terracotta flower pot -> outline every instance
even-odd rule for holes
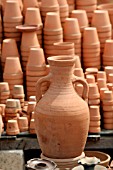
[[[99,95],[98,87],[96,83],[92,83],[94,84],[89,84],[89,90],[88,97],[89,99],[93,99],[100,98],[100,93]]]
[[[5,92],[9,92],[9,87],[8,82],[0,82],[0,93]]]
[[[92,26],[95,26],[98,30],[100,26],[102,29],[103,27],[107,26],[105,27],[109,26],[108,27],[112,24],[110,24],[109,14],[108,16],[108,11],[104,10],[95,10],[92,18],[92,23],[91,21]]]
[[[20,132],[24,132],[28,130],[28,121],[27,117],[19,117],[18,121],[18,125],[20,130]]]
[[[77,18],[78,19],[79,27],[80,25],[80,29],[83,33],[84,28],[87,27],[88,27],[88,18],[85,10],[73,10],[71,14],[71,18]]]
[[[104,71],[98,71],[97,75],[97,79],[102,78],[106,80],[104,81],[107,81],[106,72]]]
[[[42,26],[42,22],[39,8],[27,8],[25,16],[25,24],[30,25],[38,25]]]
[[[31,32],[24,32],[22,33],[21,46],[21,51],[29,51],[31,47],[40,47],[39,41],[38,40],[37,35],[35,31]]]
[[[5,64],[6,57],[19,57],[19,54],[15,39],[5,39],[3,40],[2,49],[2,55],[1,59],[3,63],[4,62]]]
[[[105,42],[104,51],[103,56],[104,54],[103,59],[105,57],[112,56],[113,57],[112,53],[113,55],[113,40],[106,40]]]
[[[58,6],[58,1],[56,0],[51,1],[47,0],[41,0],[41,8],[48,7],[54,7]]]
[[[83,46],[89,44],[90,45],[94,45],[99,43],[99,40],[97,31],[95,27],[86,27],[88,28],[84,28],[83,37]]]
[[[31,48],[30,51],[30,53],[27,65],[27,69],[30,70],[36,71],[39,70],[40,71],[41,70],[45,70],[46,69],[46,65],[45,60],[44,53],[42,48]]]
[[[19,22],[23,20],[23,16],[22,16],[18,1],[6,1],[5,9],[4,13],[4,17],[3,18],[4,22]]]
[[[78,20],[75,18],[66,18],[65,22],[63,26],[64,35],[69,35],[67,36],[72,35],[78,36],[79,34],[80,36],[80,30]]]
[[[97,84],[99,89],[102,88],[106,88],[107,87],[106,80],[104,78],[100,78],[98,79],[97,80]]]
[[[24,90],[23,85],[14,85],[13,92],[13,96],[17,96],[15,97],[19,96],[17,97],[21,96],[24,97]]]
[[[94,75],[86,75],[86,80],[88,84],[92,83],[90,84],[95,83],[95,79]]]
[[[52,12],[48,12],[46,16],[44,28],[44,32],[45,31],[49,30],[48,31],[58,30],[62,30],[61,25],[59,13]]]
[[[105,1],[108,3],[104,4],[106,3],[98,5],[97,8],[97,9],[102,10],[107,10],[108,11],[111,23],[113,26],[113,3],[111,3],[107,2],[107,0]]]
[[[113,72],[112,74],[108,74],[108,81],[109,83],[113,83]]]
[[[18,125],[17,120],[8,120],[7,125],[6,131],[7,135],[15,135],[19,134],[19,129]]]
[[[4,71],[4,75],[7,74],[7,75],[14,74],[22,74],[22,71],[19,58],[17,57],[10,57],[6,58],[6,60]],[[12,66],[13,64],[13,68]]]
[[[32,0],[32,2],[29,0],[23,0],[23,13],[25,16],[27,8],[31,7],[38,8],[39,6],[37,0]]]
[[[85,88],[83,91],[83,99],[85,96],[84,95],[85,91],[87,95],[87,91],[88,88],[87,83],[82,80],[78,80],[81,78],[74,78],[72,73],[76,57],[72,56],[55,56],[47,58],[50,65],[51,70],[50,68],[51,73],[46,77],[41,78],[37,83],[37,89],[36,93],[37,99],[37,104],[35,110],[35,125],[41,149],[43,154],[48,157],[53,158],[57,158],[61,159],[72,158],[79,156],[82,152],[85,145],[88,130],[89,126],[89,113],[87,104],[76,93],[72,83],[72,81],[74,85],[77,82],[82,84]],[[50,80],[51,84],[49,88],[45,94],[41,100],[41,93],[39,89],[40,89],[42,83]],[[50,140],[48,137],[48,133],[49,133],[54,134]],[[43,139],[49,140],[48,144],[43,141]],[[64,126],[65,122],[68,125],[65,130]],[[79,142],[76,137],[77,135],[78,137],[78,130],[79,132]],[[70,130],[69,126],[69,122],[70,122],[72,126]],[[63,89],[63,96],[58,94],[60,94]],[[65,93],[64,87],[64,83],[65,85],[65,89],[67,89]],[[67,99],[72,99],[69,101],[67,103]],[[80,106],[83,107],[80,111]],[[83,121],[83,117],[82,114],[85,116]],[[83,130],[82,126],[83,127],[87,128]],[[66,134],[68,134],[68,138],[67,139]],[[78,116],[79,113],[82,116]],[[58,127],[58,126],[60,126],[60,131]],[[82,144],[80,144],[80,141],[82,141]],[[75,150],[71,149],[75,147]],[[45,103],[48,101],[48,104]],[[50,128],[45,128],[45,127],[49,127]],[[54,126],[54,130],[52,130],[53,128]],[[54,148],[54,150],[52,149],[50,148]],[[81,112],[82,109],[83,112]],[[83,136],[84,133],[84,138]],[[59,151],[60,148],[60,153]],[[79,102],[79,106],[78,105]]]

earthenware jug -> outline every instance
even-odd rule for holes
[[[37,103],[35,109],[35,125],[40,147],[42,151],[42,154],[50,158],[56,158],[63,159],[74,158],[81,155],[84,149],[87,137],[89,125],[89,111],[88,107],[87,102],[83,100],[87,98],[88,92],[88,88],[87,84],[84,80],[77,77],[73,75],[74,66],[75,66],[76,57],[72,55],[68,56],[64,55],[65,56],[58,56],[48,57],[48,61],[50,66],[50,74],[42,78],[37,82],[36,88]],[[83,88],[83,99],[75,92],[74,86],[78,83],[83,84],[84,90]],[[46,93],[42,97],[40,89],[42,83],[47,81],[51,83]]]

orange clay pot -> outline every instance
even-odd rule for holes
[[[37,81],[36,90],[37,102],[35,110],[35,122],[36,130],[39,142],[43,155],[52,158],[57,158],[62,159],[69,158],[73,158],[81,155],[84,149],[87,137],[89,125],[89,111],[87,103],[83,100],[87,98],[88,92],[88,85],[84,80],[73,75],[73,70],[74,64],[76,60],[76,57],[72,55],[73,56],[58,56],[48,57],[48,61],[50,65],[50,73],[48,76],[40,78],[38,82]],[[83,85],[83,99],[76,93],[73,84],[77,83],[81,83]],[[42,82],[43,83],[47,81],[51,83],[49,88],[42,98],[41,92],[40,90]]]

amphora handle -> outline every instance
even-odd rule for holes
[[[49,74],[48,75],[41,78],[37,81],[36,86],[36,99],[38,103],[39,101],[42,97],[41,87],[42,83],[47,82],[51,82],[52,74],[51,73]]]
[[[78,83],[82,84],[84,88],[83,87],[83,92],[82,97],[86,102],[88,98],[89,87],[86,81],[83,79],[79,77],[73,76],[72,83],[76,85]]]

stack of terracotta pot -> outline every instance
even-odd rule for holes
[[[7,124],[6,133],[6,134],[11,136],[12,135],[16,135],[20,133],[17,120],[8,120]]]
[[[113,66],[113,40],[106,40],[105,43],[104,50],[102,58],[103,67],[108,66]]]
[[[45,61],[44,53],[42,48],[31,48],[30,51],[30,53],[26,69],[26,80],[27,94],[27,98],[28,100],[30,96],[35,96],[36,94],[36,84],[37,80],[38,80],[43,76],[47,75],[47,71]],[[41,88],[42,89],[42,93],[44,93],[47,89],[47,85],[48,84],[44,83]]]
[[[2,42],[3,34],[3,30],[2,23],[1,12],[0,15],[0,43]],[[1,11],[1,6],[0,9]]]
[[[17,46],[15,39],[4,39],[3,42],[2,46],[2,50],[1,61],[3,71],[4,69],[5,62],[7,57],[19,57],[20,58]]]
[[[95,83],[95,79],[94,75],[86,75],[86,80],[88,84]]]
[[[77,55],[81,58],[81,34],[78,22],[79,21],[75,18],[66,18],[63,29],[64,41],[68,42],[72,42],[74,43],[75,53]]]
[[[91,106],[92,105],[100,105],[100,95],[97,84],[95,83],[90,83],[89,86],[88,100],[88,104]]]
[[[21,67],[20,61],[18,57],[7,57],[6,59],[5,68],[4,66],[3,80],[7,82],[8,82],[11,94],[12,96],[12,90],[13,92],[14,85],[23,85],[23,73]]]
[[[102,99],[102,103],[103,117],[103,125],[104,129],[113,129],[113,95],[112,91],[106,91],[108,90],[104,91],[103,98]]]
[[[49,12],[55,12],[59,13],[59,5],[57,0],[51,0],[53,1],[47,0],[41,0],[41,4],[40,8],[43,24],[45,22],[46,14]],[[55,21],[51,21],[51,24],[53,22],[54,24]]]
[[[0,82],[0,102],[1,104],[5,104],[7,99],[10,97],[10,93],[9,86],[7,82]]]
[[[63,30],[61,25],[60,16],[59,18],[59,13],[55,12],[57,13],[53,12],[48,12],[46,16],[44,28],[44,43],[45,57],[51,56],[52,53],[53,55],[52,50],[54,50],[54,48],[53,43],[58,42],[62,42],[63,40]]]
[[[58,0],[59,8],[60,18],[62,26],[62,28],[65,22],[65,19],[69,17],[69,8],[67,2],[67,0]]]
[[[42,22],[39,8],[27,8],[25,16],[25,24],[33,26],[31,25],[37,25],[38,26],[38,30],[36,31],[38,39],[40,46],[42,46],[42,32],[43,28],[42,30],[43,26]]]
[[[53,54],[53,56],[62,55],[74,55],[75,54],[74,43],[70,42],[57,42],[59,43],[54,43],[53,45],[54,49],[53,50],[52,49],[50,53],[52,57]]]
[[[107,83],[107,79],[106,72],[104,71],[98,71],[97,76],[97,83],[98,81],[98,79],[104,79],[105,83]],[[96,84],[98,85],[98,83]],[[98,87],[98,88],[99,88],[100,87]]]
[[[3,19],[4,29],[4,34],[5,38],[13,38],[17,41],[20,41],[21,35],[21,33],[17,31],[16,27],[17,25],[21,25],[23,21],[23,16],[22,16],[18,1],[6,1],[4,13]]]
[[[112,38],[113,36],[113,3],[110,4],[108,1],[105,5],[105,3],[103,4],[98,5],[97,8],[97,9],[102,10],[107,10],[109,15],[112,26]]]
[[[97,80],[98,69],[94,67],[95,68],[86,68],[85,71],[85,76],[89,75],[93,75],[95,79],[95,83]]]
[[[113,66],[106,66],[104,69],[106,73],[106,80],[108,83],[109,75],[109,74],[113,74]]]
[[[90,115],[90,119],[89,132],[92,133],[100,133],[101,129],[100,124],[101,126],[101,120],[100,122],[101,118],[100,111],[100,107],[98,106],[91,106],[89,107]]]
[[[24,105],[24,99],[25,97],[23,85],[14,85],[13,91],[12,94],[12,98],[15,99],[19,99],[20,101],[21,107],[25,106]]]
[[[36,101],[28,101],[27,115],[28,121],[30,126],[30,120],[33,119],[33,113],[31,112],[34,112],[36,104]]]
[[[26,67],[30,51],[30,48],[35,47],[40,47],[40,46],[37,36],[36,30],[35,26],[32,30],[32,26],[27,26],[24,28],[23,26],[22,29],[23,31],[21,41],[21,45],[20,49],[21,47],[21,51],[22,63],[21,61],[22,65],[22,68],[25,73],[26,71]]]
[[[37,0],[31,0],[33,1],[29,0],[23,0],[23,14],[25,17],[27,9],[27,8],[31,8],[29,7],[34,8],[38,8],[39,7],[38,2]]]
[[[71,13],[75,8],[75,0],[67,0],[67,1],[69,8],[69,14],[71,14]]]
[[[88,27],[84,29],[83,36],[83,64],[84,68],[94,67],[98,69],[100,69],[101,65],[100,56],[100,44],[96,28],[94,27]]]
[[[18,102],[14,99],[7,99],[6,103],[5,114],[5,119],[6,125],[8,120],[14,120],[12,119],[17,120],[19,116],[18,110],[18,106],[16,105],[20,102],[16,103]]]
[[[86,0],[82,1],[80,0],[76,0],[76,9],[81,9],[86,11],[87,13],[88,18],[89,22],[90,24],[91,22],[93,13],[94,9],[95,11],[97,7],[97,0]]]
[[[97,28],[98,35],[100,43],[101,51],[102,55],[103,54],[105,42],[107,39],[111,39],[112,37],[112,28],[109,17],[108,12],[107,10],[95,10],[93,15],[91,25]]]
[[[71,13],[71,18],[77,18],[78,20],[79,25],[81,33],[83,33],[84,29],[85,28],[89,26],[88,19],[87,15],[85,10],[73,10]]]

